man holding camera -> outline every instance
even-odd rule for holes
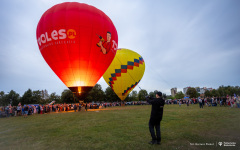
[[[107,32],[107,41],[102,40],[102,37],[101,36],[99,37],[100,39],[99,43],[97,45],[100,47],[103,54],[107,54],[110,50],[112,45],[111,40],[111,33],[109,32]]]
[[[156,98],[146,97],[148,103],[152,105],[151,115],[150,117],[149,124],[149,128],[151,135],[152,139],[153,140],[148,143],[150,144],[161,144],[161,138],[160,123],[162,119],[163,112],[163,108],[166,100],[162,99],[162,94],[161,92],[157,92],[156,94]],[[156,130],[156,135],[155,132],[154,127]]]

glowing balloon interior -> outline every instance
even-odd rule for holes
[[[124,100],[127,96],[137,85],[140,81],[143,76],[145,69],[145,63],[143,58],[137,53],[131,50],[127,49],[118,49],[116,55],[111,64],[105,73],[104,73],[103,77],[107,84],[111,87],[121,100]]]
[[[104,73],[111,63],[116,53],[118,42],[118,37],[116,29],[110,18],[102,11],[92,6],[85,4],[74,2],[65,2],[54,6],[47,10],[42,16],[38,24],[36,33],[38,46],[41,53],[47,63],[64,84],[81,99],[87,94],[98,81]]]

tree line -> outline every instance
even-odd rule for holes
[[[234,94],[240,96],[240,87],[238,86],[221,86],[217,89],[214,89],[210,91],[206,91],[205,94],[206,97],[210,97],[214,96],[214,97],[229,96],[234,96]]]
[[[49,95],[47,90],[38,90],[34,91],[30,89],[27,89],[22,96],[13,90],[9,91],[11,92],[6,93],[3,91],[0,92],[0,106],[5,106],[10,104],[13,106],[17,106],[20,102],[22,105],[27,104],[48,104],[53,101],[55,101],[55,103],[77,103],[79,102],[77,98],[69,89],[65,89],[61,94],[61,95],[56,94],[56,92],[50,93]],[[121,101],[117,95],[115,93],[110,87],[107,87],[104,92],[100,84],[96,84],[93,88],[88,94],[88,95],[84,101],[85,102],[93,102],[91,101],[98,102],[114,102],[118,101],[119,102]],[[138,92],[134,90],[126,97],[125,101],[145,101],[145,97],[149,95],[152,97],[155,97],[157,90],[154,91],[149,93],[144,89],[142,89]],[[166,98],[166,94],[164,94],[165,99]]]
[[[212,96],[216,97],[229,96],[234,96],[234,94],[236,95],[240,95],[240,87],[238,86],[225,86],[221,85],[223,86],[219,86],[219,88],[211,90],[206,90],[203,96],[206,97],[214,97]],[[190,89],[189,87],[186,93],[186,95],[183,95],[185,94],[181,92],[181,91],[176,94],[175,97],[169,96],[168,99],[181,99],[185,97],[183,96],[189,96],[191,98],[196,98],[200,96],[201,95],[197,92],[196,88],[191,87]]]

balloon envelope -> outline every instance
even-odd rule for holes
[[[145,70],[145,63],[142,57],[137,53],[131,50],[127,49],[118,49],[116,55],[111,64],[107,70],[104,74],[103,77],[107,84],[111,87],[121,100],[124,100],[131,91],[135,88],[142,78]]]
[[[47,10],[42,16],[38,24],[36,34],[38,46],[41,53],[47,63],[58,77],[60,78],[62,82],[80,98],[84,98],[86,94],[99,80],[111,63],[116,53],[118,41],[118,37],[116,29],[110,18],[102,11],[92,6],[85,4],[74,2],[65,2],[54,6]]]

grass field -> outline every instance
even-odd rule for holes
[[[240,149],[240,109],[224,107],[205,107],[201,109],[196,105],[190,105],[188,108],[185,104],[180,107],[177,105],[165,105],[164,110],[163,119],[161,123],[162,141],[162,145],[149,145],[148,143],[151,139],[148,127],[148,122],[151,109],[151,105],[145,106],[135,106],[115,107],[97,111],[60,113],[55,113],[31,116],[27,118],[20,117],[0,118],[0,150],[11,149],[30,149],[35,150],[64,149],[78,149],[82,150],[89,149],[117,149],[121,150],[130,149],[128,150],[137,149],[143,150],[152,149]],[[216,142],[236,142],[236,147],[224,147],[216,146]],[[195,143],[213,143],[215,146],[205,146],[195,145]],[[189,144],[194,142],[194,146]]]

